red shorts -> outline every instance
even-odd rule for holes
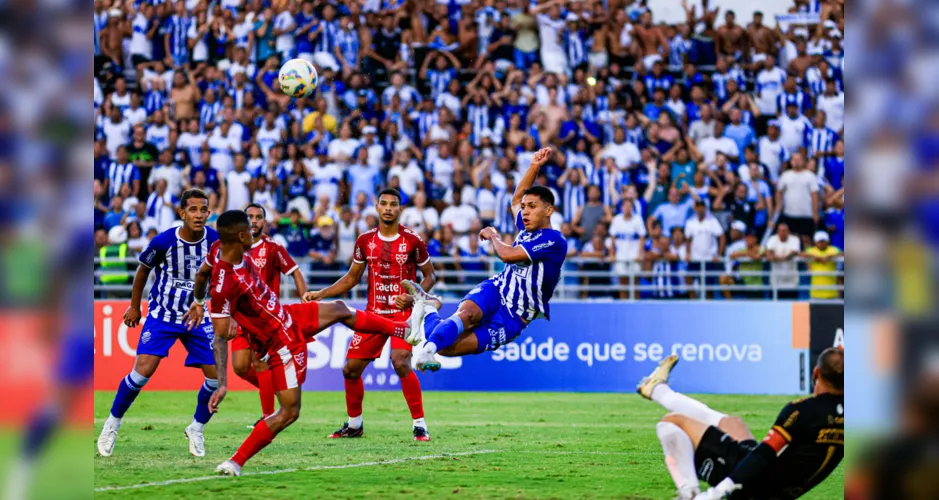
[[[376,359],[380,357],[383,349],[389,337],[385,335],[354,332],[346,356],[347,359]],[[401,349],[411,351],[412,346],[399,337],[390,337],[391,341],[391,349],[396,350]],[[385,318],[396,321],[406,321],[409,316],[409,311],[402,314],[383,315]]]
[[[318,314],[319,308],[316,302],[285,305],[284,309],[291,317],[293,322],[290,328],[290,333],[300,341],[290,346],[285,346],[281,343],[280,348],[270,354],[267,363],[271,371],[275,392],[300,387],[306,379],[308,350],[306,344],[314,341],[313,337],[320,331]]]
[[[244,332],[240,326],[237,326],[237,333],[230,345],[231,351],[235,351],[246,350],[251,348],[250,341],[248,337]]]

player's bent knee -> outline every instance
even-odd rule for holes
[[[147,355],[138,355],[135,361],[134,370],[141,375],[148,378],[153,376],[160,362],[161,358],[157,356]]]
[[[348,380],[352,380],[360,378],[362,373],[365,367],[352,364],[348,362],[344,365],[342,372],[344,378]]]
[[[677,413],[669,413],[662,417],[660,422],[671,423],[680,427],[687,423],[688,417],[684,415]]]
[[[727,434],[731,436],[734,440],[740,441],[753,440],[754,436],[750,430],[740,417],[734,416],[725,416],[720,422],[718,427]]]
[[[410,352],[404,351],[399,354],[399,353],[392,351],[392,364],[395,371],[399,376],[399,377],[407,375],[412,370],[411,365],[412,357]]]

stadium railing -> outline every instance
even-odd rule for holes
[[[762,261],[762,270],[741,271],[734,268],[733,261],[724,260],[710,263],[711,269],[704,265],[693,271],[681,268],[665,270],[645,269],[625,276],[635,277],[620,285],[620,275],[614,272],[615,261],[591,258],[571,257],[565,263],[554,299],[607,300],[686,299],[691,297],[695,300],[721,299],[723,291],[729,290],[735,300],[806,300],[843,303],[844,289],[843,258],[839,257],[837,270],[833,272],[812,272],[806,261],[799,259],[791,261],[797,265],[798,284],[795,288],[779,287],[775,275],[785,274],[791,278],[791,273],[773,273],[773,263]],[[502,270],[504,264],[491,258],[471,258],[433,257],[438,279],[433,291],[447,299],[458,299],[482,281]],[[136,258],[95,260],[95,298],[129,298],[137,263]],[[308,289],[315,290],[328,286],[344,275],[348,267],[344,264],[335,264],[329,269],[304,257],[297,260],[306,279]],[[107,267],[110,283],[101,283],[101,262],[112,264],[126,264],[126,271],[116,271],[114,267]],[[290,278],[282,278],[281,297],[296,298],[295,286]],[[360,285],[349,293],[351,299],[367,299],[366,288]],[[835,284],[812,285],[812,277],[834,278]],[[813,292],[834,291],[837,298],[821,299],[813,297]],[[720,276],[729,275],[740,279],[729,285],[719,284]],[[742,279],[752,279],[753,284],[740,284]],[[620,299],[620,292],[627,292],[626,298]],[[115,276],[126,276],[121,283]],[[363,275],[362,283],[366,283],[367,275]],[[155,276],[151,273],[151,283]]]

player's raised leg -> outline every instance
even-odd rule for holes
[[[111,409],[97,441],[97,449],[101,456],[108,457],[112,455],[118,433],[124,416],[150,378],[155,372],[162,358],[158,356],[145,354],[137,354],[134,367],[129,374],[124,377],[119,385],[112,404]]]
[[[671,412],[687,416],[711,426],[718,427],[736,440],[744,440],[753,439],[752,434],[739,418],[730,416],[709,407],[705,404],[679,392],[674,391],[668,384],[668,377],[680,358],[676,355],[670,355],[661,361],[659,365],[651,374],[640,381],[637,390],[642,396],[655,402]]]
[[[318,324],[314,327],[310,327],[308,334],[312,335],[336,323],[341,323],[358,332],[380,334],[404,339],[410,331],[408,323],[401,321],[393,321],[372,312],[354,309],[340,301],[300,304],[293,307],[317,307]]]

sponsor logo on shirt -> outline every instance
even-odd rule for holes
[[[224,268],[219,270],[218,278],[218,282],[216,288],[216,292],[219,293],[222,291],[224,279],[225,277],[225,272]]]
[[[400,286],[396,283],[376,283],[376,290],[380,292],[392,292],[396,293],[400,290]]]
[[[174,279],[172,285],[175,288],[190,291],[194,291],[194,280]]]
[[[531,249],[536,252],[543,249],[548,248],[554,245],[555,241],[553,240],[549,240],[545,242],[537,245],[536,245]]]

